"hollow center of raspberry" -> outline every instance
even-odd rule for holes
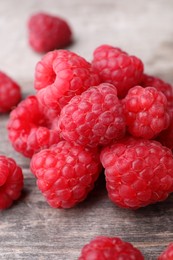
[[[49,84],[53,84],[55,80],[56,76],[56,74],[52,68],[52,70],[50,75]]]

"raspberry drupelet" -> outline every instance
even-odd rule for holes
[[[109,197],[113,202],[121,207],[135,209],[149,205],[166,199],[169,194],[173,192],[173,156],[171,150],[163,146],[158,142],[153,140],[137,139],[130,137],[102,149],[100,157],[102,164],[105,169],[106,183]]]
[[[19,85],[13,80],[11,78],[1,71],[0,72],[0,113],[3,113],[8,112],[14,108],[19,102],[21,99],[21,89]]]
[[[161,143],[163,145],[171,149],[173,149],[173,109],[169,109],[170,120],[170,124],[169,124],[168,128],[159,133],[159,134],[155,139]]]
[[[80,95],[73,97],[70,101],[61,111],[59,118],[59,128],[61,132],[63,138],[68,141],[72,141],[84,146],[93,147],[100,145],[106,145],[110,143],[114,140],[121,139],[125,134],[125,122],[123,110],[122,105],[117,96],[117,92],[114,86],[108,83],[103,83],[97,86],[92,87],[87,90]]]
[[[70,51],[66,50],[57,50],[48,53],[43,56],[42,60],[37,63],[35,71],[35,88],[37,91],[37,96],[39,100],[43,105],[56,110],[60,110],[63,106],[67,104],[72,97],[81,93],[91,86],[100,84],[100,80],[97,74],[91,72],[91,64],[86,61],[85,59],[74,53]]]
[[[144,258],[139,250],[130,243],[125,241],[124,241],[118,237],[114,237],[98,236],[92,240],[82,248],[81,254],[78,260],[129,260],[144,260]]]
[[[126,120],[126,124],[131,135],[144,138],[149,139],[156,137],[160,132],[168,127],[170,123],[170,117],[168,109],[168,103],[165,95],[161,92],[152,87],[148,87],[144,88],[140,86],[135,86],[129,90],[127,96],[123,99],[124,111]]]
[[[101,82],[107,82],[113,84],[117,89],[118,95],[121,99],[122,98],[126,95],[129,89],[134,86],[139,84],[141,81],[143,73],[143,65],[142,61],[138,58],[137,57],[128,55],[127,53],[118,48],[112,47],[114,46],[104,45],[100,45],[94,52],[92,64],[93,71],[97,73],[100,76]]]
[[[99,158],[99,151],[95,149],[91,150],[75,144],[69,143],[63,140],[48,149],[44,149],[39,152],[32,157],[31,162],[31,170],[37,179],[37,183],[38,187],[41,191],[45,197],[50,206],[57,208],[70,208],[74,206],[85,199],[90,191],[94,188],[94,184],[98,177],[102,168]]]
[[[9,158],[5,156],[1,155],[0,156],[0,210],[2,210],[8,208],[12,205],[13,201],[17,200],[20,197],[23,186],[23,174],[21,169],[12,158]]]
[[[70,27],[67,21],[57,16],[51,15],[47,13],[40,12],[33,15],[29,18],[28,25],[28,33],[29,43],[31,47],[32,47],[34,51],[43,53],[46,52],[54,50],[54,49],[63,48],[70,44],[72,40],[72,32]]]
[[[170,243],[168,246],[161,254],[157,259],[158,260],[173,260],[173,243]]]
[[[11,112],[7,127],[8,129],[8,133],[9,139],[15,150],[27,157],[32,157],[33,154],[44,148],[46,148],[55,143],[59,142],[60,138],[58,131],[50,128],[50,120],[48,120],[44,114],[44,110],[40,106],[38,101],[35,96],[29,96],[24,100]],[[47,116],[50,115],[47,110]]]
[[[168,83],[157,77],[145,74],[144,74],[142,78],[141,86],[143,87],[147,87],[151,86],[157,89],[157,90],[162,92],[166,97],[168,101],[168,106],[171,108],[173,108],[173,87]]]

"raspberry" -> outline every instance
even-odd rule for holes
[[[122,260],[144,260],[144,258],[139,250],[136,248],[130,243],[126,242],[122,240],[118,237],[112,237],[100,236],[98,237],[97,237],[92,240],[82,248],[81,255],[78,259],[79,260]]]
[[[17,105],[21,98],[21,91],[19,85],[15,82],[8,76],[1,71],[0,72],[0,113],[8,112],[11,110]]]
[[[33,50],[37,52],[42,52],[42,53],[50,51],[58,48],[62,48],[67,46],[67,45],[71,43],[72,34],[71,29],[68,23],[63,19],[59,17],[55,16],[45,13],[36,13],[29,18],[28,25],[29,43]]]
[[[168,83],[165,82],[159,78],[145,74],[144,73],[143,78],[141,84],[141,86],[146,87],[150,86],[151,88],[151,86],[157,89],[157,90],[162,92],[166,97],[168,101],[168,106],[172,108],[173,106],[173,90],[172,86]]]
[[[10,117],[8,124],[8,129],[9,139],[16,151],[20,152],[22,154],[27,157],[32,157],[33,154],[41,149],[46,148],[55,143],[57,143],[60,139],[59,134],[56,129],[56,131],[48,128],[50,123],[48,124],[41,109],[40,109],[38,101],[35,96],[29,96],[24,100],[11,112]]]
[[[91,65],[84,59],[76,54],[67,50],[56,50],[58,51],[48,52],[36,66],[35,75],[35,87],[38,91],[37,96],[41,103],[46,106],[55,110],[59,110],[66,104],[67,104],[72,97],[81,93],[88,88],[93,85],[99,85],[100,81],[97,75],[92,73],[91,69]]]
[[[135,86],[129,90],[128,94],[123,100],[126,123],[128,127],[128,131],[134,136],[143,138],[150,139],[154,137],[169,126],[170,122],[170,116],[168,112],[168,105],[167,100],[165,96],[162,92],[156,90],[155,88],[151,87],[142,88],[141,86]]]
[[[92,150],[67,142],[63,140],[48,149],[41,150],[41,151],[33,156],[31,160],[31,170],[37,178],[37,183],[38,187],[41,191],[45,197],[50,206],[57,208],[70,208],[74,206],[81,201],[85,199],[87,195],[94,187],[94,183],[98,177],[100,172],[101,168],[98,151],[96,149]]]
[[[110,143],[114,139],[119,139],[123,137],[125,133],[125,123],[122,106],[120,102],[117,97],[117,92],[114,86],[108,83],[103,83],[97,86],[92,87],[87,90],[80,95],[73,97],[70,101],[61,111],[59,119],[59,128],[61,132],[63,138],[68,141],[72,141],[85,146],[94,147],[98,145],[105,145]]]
[[[134,56],[130,56],[126,53],[121,50],[122,49],[117,48],[107,45],[100,45],[94,52],[94,57],[92,62],[92,66],[93,70],[94,71],[99,74],[100,77],[102,82],[107,82],[112,84],[117,88],[118,94],[119,97],[122,98],[126,95],[128,90],[132,87],[140,83],[142,78],[143,70],[143,64],[141,60]]]
[[[111,144],[113,146],[105,147],[101,152],[101,156],[100,156],[103,167],[105,168],[106,182],[108,193],[110,198],[113,202],[121,207],[135,209],[161,201],[165,200],[172,191],[173,193],[173,156],[170,149],[163,146],[158,142],[151,140],[128,138],[118,143]]]
[[[15,161],[11,158],[5,157],[7,156],[0,155],[0,210],[2,210],[8,208],[12,205],[13,201],[17,200],[20,197],[22,188],[23,188],[23,176],[21,168],[17,165]]]
[[[173,243],[170,243],[166,249],[162,253],[158,258],[158,260],[173,260]]]

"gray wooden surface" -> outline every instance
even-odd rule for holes
[[[96,235],[119,236],[123,239],[132,243],[139,248],[147,259],[155,259],[169,242],[173,241],[173,194],[164,202],[135,211],[121,209],[112,204],[108,199],[103,176],[100,178],[87,200],[73,209],[63,210],[53,209],[49,207],[36,187],[35,180],[29,169],[29,161],[13,150],[7,138],[6,125],[9,115],[0,115],[0,153],[13,157],[22,168],[25,176],[25,186],[22,198],[9,209],[0,213],[0,259],[4,260],[23,259],[34,259],[44,260],[48,259],[69,260],[77,259],[80,253],[81,247]],[[28,47],[26,24],[29,16],[33,13],[41,10],[62,16],[68,20],[73,30],[74,36],[74,43],[70,49],[90,60],[94,49],[101,44],[106,43],[118,46],[128,52],[138,56],[145,62],[145,71],[159,76],[173,84],[173,0],[135,0],[131,1],[127,0],[48,0],[24,0],[0,0],[0,68],[20,83],[24,97],[34,92],[33,85],[35,64],[42,56],[35,53]]]

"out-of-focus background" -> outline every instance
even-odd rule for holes
[[[28,47],[27,38],[27,23],[29,16],[35,12],[43,11],[58,15],[68,20],[72,28],[74,35],[74,44],[69,48],[91,61],[93,51],[99,44],[107,43],[119,47],[132,54],[139,56],[145,64],[146,71],[152,73],[156,73],[171,81],[171,69],[173,66],[173,60],[171,55],[173,51],[173,31],[172,27],[173,21],[173,4],[172,0],[153,0],[149,1],[139,0],[130,1],[126,0],[89,0],[85,1],[81,0],[48,0],[29,0],[23,1],[19,0],[7,1],[0,1],[0,31],[1,35],[0,40],[0,68],[5,70],[14,77],[20,80],[32,80],[35,64],[41,58]]]
[[[89,61],[92,59],[92,54],[95,48],[102,44],[108,44],[119,47],[130,54],[136,55],[144,61],[145,72],[160,77],[169,83],[173,83],[173,0],[135,0],[131,1],[127,0],[29,0],[22,1],[18,0],[0,0],[0,70],[5,72],[20,84],[24,95],[34,93],[33,83],[35,66],[42,56],[34,52],[28,44],[27,22],[29,17],[34,13],[42,11],[62,17],[68,21],[72,28],[74,43],[68,48],[81,55]],[[71,210],[56,210],[49,207],[36,187],[34,178],[29,169],[29,161],[13,150],[7,138],[6,127],[8,116],[0,116],[0,152],[12,157],[22,166],[25,176],[25,190],[22,199],[11,208],[0,213],[0,259],[6,260],[23,259],[36,259],[43,260],[47,259],[70,260],[77,259],[80,253],[81,247],[91,239],[97,235],[119,236],[123,239],[131,242],[141,250],[147,259],[155,259],[168,243],[173,241],[173,196],[165,202],[136,211],[129,211],[118,208],[109,201],[103,180],[99,181],[96,188],[85,202]]]

